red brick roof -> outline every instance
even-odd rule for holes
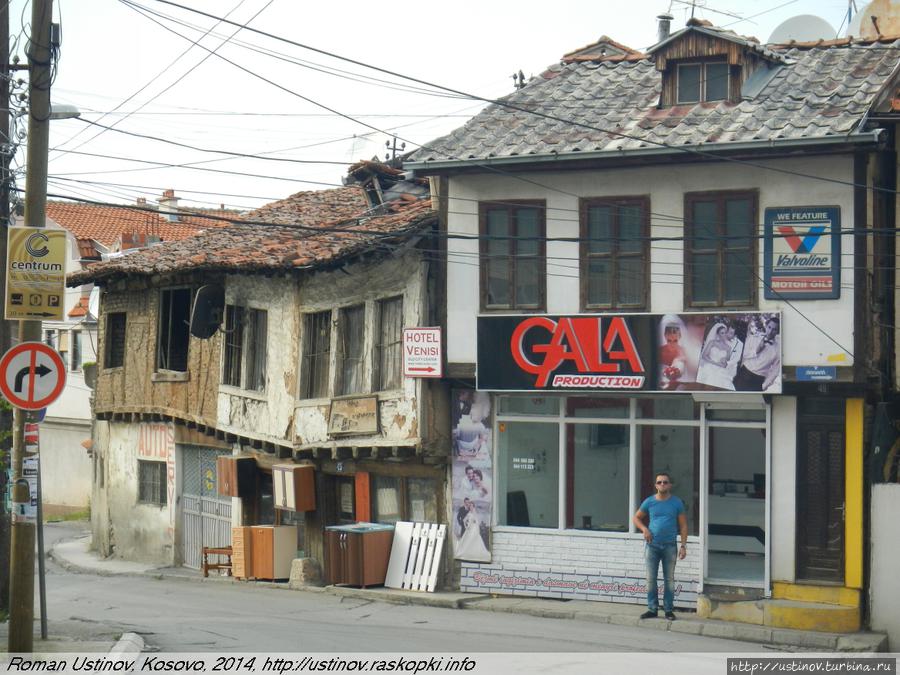
[[[402,198],[383,206],[380,215],[369,215],[361,189],[354,187],[308,193],[300,193],[261,208],[245,217],[247,221],[225,228],[210,229],[189,238],[140,249],[109,261],[99,262],[69,276],[68,285],[75,286],[88,282],[108,282],[116,278],[184,272],[214,271],[227,272],[287,272],[326,266],[363,252],[375,250],[386,251],[385,243],[395,242],[436,222],[437,216],[431,207],[430,199]]]
[[[241,213],[231,210],[186,210],[179,208],[179,220],[171,223],[165,217],[145,206],[131,207],[48,201],[47,206],[48,217],[70,232],[79,240],[94,240],[109,248],[118,241],[123,232],[143,232],[158,236],[164,241],[173,241],[190,237],[207,228],[228,226],[230,222],[204,216],[215,216],[232,219],[240,219]]]

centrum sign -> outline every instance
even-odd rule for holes
[[[8,230],[8,259],[6,272],[7,290],[5,301],[5,319],[10,320],[20,319],[31,320],[64,320],[63,300],[65,288],[66,231],[45,228],[15,227]]]

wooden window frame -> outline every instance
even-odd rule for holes
[[[678,63],[674,65],[675,74],[674,99],[676,105],[691,104],[707,102],[731,101],[731,90],[732,68],[725,59],[713,59],[701,61],[694,60]],[[682,100],[679,98],[681,74],[682,67],[692,67],[700,65],[699,100]],[[710,100],[707,95],[707,85],[708,77],[707,70],[710,65],[726,65],[726,76],[725,97]]]
[[[547,280],[546,257],[546,200],[503,200],[501,201],[487,201],[479,203],[479,266],[480,288],[480,306],[482,312],[506,312],[513,310],[528,313],[539,313],[546,310],[546,284]],[[517,240],[517,223],[514,213],[520,207],[537,209],[540,234],[539,249],[537,257],[540,269],[538,288],[539,297],[537,306],[519,306],[516,297],[516,277],[518,269]],[[488,305],[488,270],[485,264],[488,258],[487,231],[487,212],[494,209],[505,209],[509,211],[511,234],[508,244],[507,254],[509,262],[508,281],[511,301],[505,305]]]
[[[375,330],[373,336],[373,391],[390,391],[398,389],[403,386],[402,344],[403,336],[404,299],[403,294],[379,299],[375,301]],[[383,333],[384,321],[384,311],[387,304],[396,301],[400,302],[400,330],[390,341],[382,342],[385,337]],[[385,387],[384,369],[382,365],[383,357],[391,349],[396,350],[398,374],[398,381],[395,386]]]
[[[707,308],[756,309],[758,305],[758,288],[761,276],[758,271],[759,251],[759,228],[758,224],[759,202],[759,189],[696,192],[684,193],[684,290],[683,299],[685,308]],[[725,225],[725,202],[737,199],[749,199],[751,204],[749,241],[750,273],[750,290],[748,302],[724,301],[724,239],[722,230]],[[697,253],[714,251],[711,249],[694,249],[693,206],[696,202],[716,201],[717,217],[717,241],[714,248],[717,258],[717,297],[715,301],[709,302],[695,301],[692,297],[693,257]]]
[[[648,305],[650,274],[650,248],[649,244],[650,226],[650,195],[594,198],[584,198],[580,200],[579,249],[580,307],[582,311],[595,310],[623,310],[634,311],[647,309]],[[588,213],[590,208],[596,206],[610,206],[614,207],[639,205],[642,209],[641,236],[643,238],[641,251],[635,254],[629,253],[621,255],[626,258],[641,257],[645,264],[644,282],[642,286],[640,302],[635,304],[618,304],[619,275],[618,262],[620,256],[617,244],[609,254],[590,254],[588,242]],[[606,258],[612,261],[613,273],[612,302],[607,304],[589,303],[590,259]],[[619,225],[618,213],[613,224],[617,236]],[[616,237],[613,241],[617,242],[620,238]]]
[[[141,504],[145,504],[162,508],[168,506],[167,475],[167,467],[165,461],[138,459],[138,469],[137,473],[138,491],[137,501]],[[157,472],[157,476],[149,475],[145,472]],[[148,494],[152,492],[156,494]]]
[[[186,316],[190,318],[190,312],[193,299],[193,289],[187,285],[160,289],[159,295],[156,348],[155,368],[156,372],[163,371],[167,372],[186,373],[190,370],[190,348],[191,336],[187,324],[178,326],[176,331],[172,310],[173,302],[169,300],[168,317],[164,316],[165,298],[166,294],[170,294],[170,298],[176,293],[183,291],[188,292],[188,304]],[[181,331],[184,331],[185,346],[184,351],[184,370],[163,366],[164,340],[166,345],[165,349],[168,353],[166,366],[171,366],[172,346],[175,337],[180,337]],[[163,330],[164,324],[167,330],[167,335],[163,337]]]
[[[127,341],[127,312],[108,312],[106,318],[104,337],[104,362],[103,364],[105,369],[120,368],[124,367]],[[122,338],[121,345],[114,349],[112,318],[121,316],[121,324]],[[116,358],[114,363],[112,362],[114,355]]]
[[[369,393],[371,388],[367,382],[366,351],[368,347],[367,334],[367,326],[370,319],[365,301],[337,308],[337,342],[334,391],[336,396],[354,396]],[[349,322],[346,315],[351,311],[361,311],[362,315],[361,328],[362,332],[360,337],[359,346],[362,352],[357,355],[347,354],[347,343]],[[359,369],[359,378],[358,387],[348,390],[344,375],[345,361],[355,362],[354,370]]]
[[[227,304],[225,308],[225,328],[222,349],[222,360],[221,383],[225,386],[256,392],[264,392],[266,388],[267,342],[268,317],[266,310],[235,304]],[[255,386],[251,380],[253,375],[261,375],[261,386]],[[263,329],[258,331],[261,317]],[[254,362],[258,364],[260,371],[258,374]],[[261,357],[257,356],[262,349]],[[261,332],[263,338],[259,340]]]
[[[303,313],[303,344],[301,354],[302,364],[301,399],[320,399],[330,397],[331,393],[332,367],[331,363],[333,358],[335,331],[333,309],[328,309],[323,311]],[[318,317],[326,320],[328,325],[328,351],[312,353],[314,327],[312,323]],[[312,361],[313,357],[320,354],[327,354],[325,361],[325,392],[313,392],[312,389],[315,384],[315,372],[312,367]]]

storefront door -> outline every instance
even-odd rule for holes
[[[706,493],[706,553],[705,584],[745,587],[765,587],[767,564],[767,508],[767,450],[765,408],[725,410],[716,406],[707,408],[705,429],[707,449]]]
[[[802,407],[798,428],[797,577],[802,580],[844,582],[844,536],[845,444],[844,423],[841,413],[841,401],[836,401],[829,410],[824,402],[808,401]]]

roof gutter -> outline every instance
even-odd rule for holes
[[[883,129],[875,129],[867,132],[828,137],[787,139],[769,139],[756,141],[709,143],[680,147],[673,146],[640,148],[619,148],[590,152],[572,152],[564,154],[524,155],[458,160],[428,160],[405,163],[406,169],[426,171],[467,167],[509,166],[539,163],[552,163],[557,164],[575,161],[606,159],[613,159],[619,157],[645,157],[681,155],[703,156],[711,154],[772,149],[793,149],[824,146],[878,144]]]

